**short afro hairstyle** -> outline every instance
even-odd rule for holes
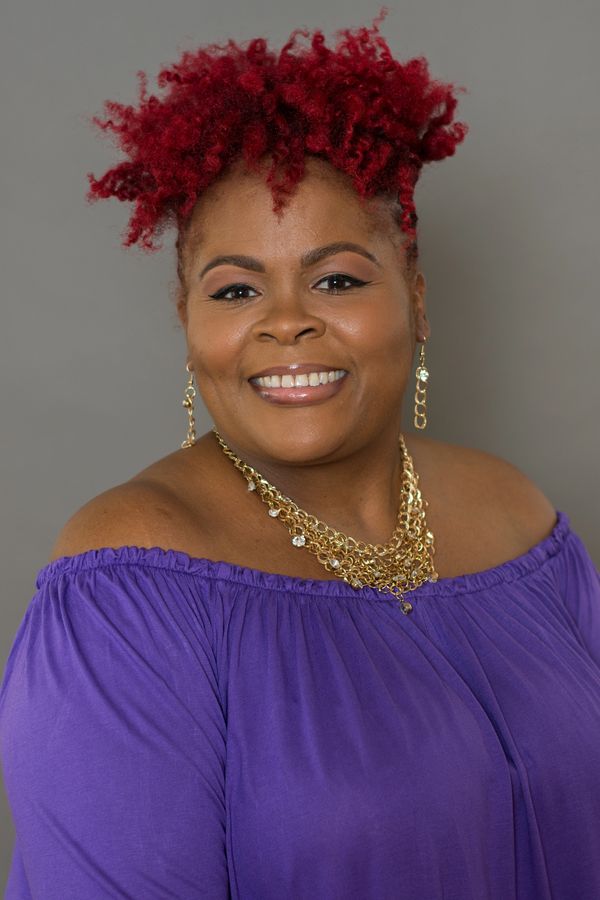
[[[249,170],[259,171],[261,160],[266,154],[273,159],[266,181],[271,187],[274,212],[278,214],[304,173],[304,155],[318,156],[349,176],[361,199],[382,194],[396,202],[395,220],[406,237],[407,253],[414,260],[417,256],[414,189],[423,164],[453,155],[469,128],[464,122],[452,122],[457,100],[454,93],[467,89],[430,79],[427,60],[422,55],[402,63],[394,59],[377,26],[389,11],[384,5],[370,27],[337,30],[338,41],[333,49],[326,46],[322,32],[296,28],[277,54],[261,36],[239,44],[230,39],[224,45],[209,44],[192,51],[184,51],[178,61],[160,71],[156,80],[163,96],[147,93],[147,76],[139,71],[139,104],[134,106],[106,100],[103,117],[93,116],[90,122],[111,135],[128,157],[98,178],[89,173],[88,201],[113,197],[136,204],[122,237],[124,247],[136,243],[149,252],[160,248],[154,239],[172,224],[183,231],[201,194],[235,160],[243,157]],[[310,39],[309,46],[296,45],[298,34]]]

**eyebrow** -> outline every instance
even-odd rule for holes
[[[300,263],[302,270],[312,266],[327,257],[343,251],[349,251],[357,253],[368,259],[382,269],[382,265],[375,255],[357,243],[341,241],[325,245],[308,251],[301,257]],[[232,265],[258,272],[265,272],[265,268],[261,261],[254,257],[243,255],[221,255],[214,258],[205,265],[198,276],[200,280],[210,269],[220,265]]]

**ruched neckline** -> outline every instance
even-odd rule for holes
[[[373,601],[395,602],[393,595],[368,586],[356,590],[341,579],[307,579],[253,568],[224,561],[192,556],[184,551],[155,546],[148,548],[135,545],[124,545],[116,547],[101,547],[70,556],[59,557],[39,569],[36,576],[36,588],[40,588],[47,581],[60,575],[106,566],[137,566],[161,568],[217,580],[241,583],[268,590],[340,597],[358,597]],[[561,550],[571,532],[570,518],[566,512],[556,509],[556,521],[550,534],[519,556],[483,570],[440,579],[436,582],[425,582],[409,594],[415,595],[442,596],[480,591],[497,584],[516,580],[533,572]]]
[[[484,570],[427,583],[407,593],[415,612],[405,617],[394,595],[367,588],[355,590],[341,579],[294,577],[189,554],[169,547],[105,546],[49,561],[38,573],[38,584],[11,646],[0,690],[0,763],[14,811],[16,842],[5,900],[85,898],[169,896],[174,897],[347,898],[405,900],[443,896],[492,900],[600,898],[600,863],[595,840],[600,824],[600,572],[566,515],[551,506],[545,537],[521,555]],[[410,835],[409,855],[398,852],[398,835]]]

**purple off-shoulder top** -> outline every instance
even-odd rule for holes
[[[553,532],[522,555],[487,570],[425,583],[409,595],[415,609],[405,616],[393,596],[368,587],[356,590],[342,581],[303,579],[191,556],[178,550],[132,546],[95,549],[48,563],[37,575],[36,590],[15,636],[0,689],[0,747],[5,784],[17,836],[4,900],[168,900],[282,900],[598,900],[600,896],[600,574],[565,513],[558,510]]]

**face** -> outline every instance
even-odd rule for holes
[[[424,303],[424,275],[414,267],[407,269],[401,234],[383,200],[370,199],[365,207],[344,175],[322,160],[308,157],[305,176],[279,215],[272,212],[272,196],[262,174],[247,173],[239,163],[206,191],[195,208],[183,245],[182,268],[184,276],[177,310],[186,334],[188,355],[202,399],[217,429],[238,453],[278,463],[305,464],[328,461],[349,454],[388,434],[396,445],[400,431],[403,396],[411,376],[417,334],[429,336]],[[300,366],[303,373],[345,372],[341,379],[289,389],[252,384],[250,379],[267,370]],[[236,255],[248,259],[225,262],[216,258]],[[337,244],[353,244],[328,251],[315,251]]]

